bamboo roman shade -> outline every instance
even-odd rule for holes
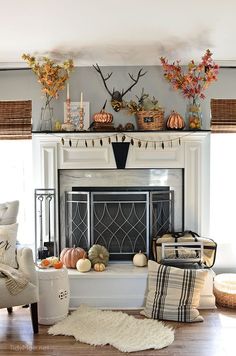
[[[211,131],[217,133],[232,133],[236,132],[236,99],[211,99],[210,105],[211,107]]]
[[[32,100],[26,101],[0,101],[0,140],[7,139],[7,140],[14,139],[32,139],[32,126],[31,122],[32,118]]]

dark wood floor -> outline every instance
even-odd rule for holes
[[[34,335],[32,332],[29,309],[25,309],[21,307],[15,307],[12,315],[8,315],[6,309],[0,309],[0,355],[26,355],[35,354],[39,356],[44,355],[67,356],[74,355],[89,356],[93,355],[100,356],[106,356],[125,355],[109,345],[102,347],[96,347],[75,341],[73,337],[61,336],[52,336],[47,334],[48,326],[39,325],[39,335]],[[208,311],[200,311],[206,320],[202,323],[189,324],[175,323],[167,323],[175,328],[175,340],[172,345],[165,349],[159,350],[149,350],[132,353],[132,355],[159,356],[167,355],[174,356],[232,356],[236,355],[236,309],[232,309],[220,308],[220,309]],[[140,318],[138,311],[129,311],[134,316]]]

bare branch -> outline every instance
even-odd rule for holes
[[[112,94],[111,92],[108,88],[106,82],[111,76],[114,73],[112,72],[107,74],[106,78],[104,77],[102,72],[98,64],[96,63],[97,64],[92,66],[95,68],[95,69],[100,75],[103,81],[105,87],[107,91],[110,95],[112,98]]]
[[[131,90],[138,82],[140,78],[140,77],[144,76],[147,72],[142,73],[143,68],[141,68],[138,73],[137,76],[136,80],[129,72],[129,76],[134,82],[126,91],[122,90],[122,98],[127,92],[131,91]]]

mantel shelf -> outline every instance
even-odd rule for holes
[[[161,133],[159,134],[165,133],[172,134],[170,133],[177,134],[192,133],[211,132],[211,130],[148,130],[142,131],[138,130],[135,130],[131,131],[32,131],[32,134],[43,134],[48,135],[53,134],[51,135],[59,134],[57,135],[73,134],[77,135],[84,134],[127,134],[137,133],[141,134],[150,133]]]

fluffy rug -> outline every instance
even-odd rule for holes
[[[60,322],[49,328],[48,333],[54,335],[61,335],[74,336],[77,341],[94,345],[104,345],[109,344],[115,347],[122,352],[131,352],[149,349],[161,349],[171,344],[174,340],[174,331],[170,328],[166,326],[161,322],[155,320],[145,319],[138,319],[123,312],[105,311],[99,310],[82,304],[77,310]]]

